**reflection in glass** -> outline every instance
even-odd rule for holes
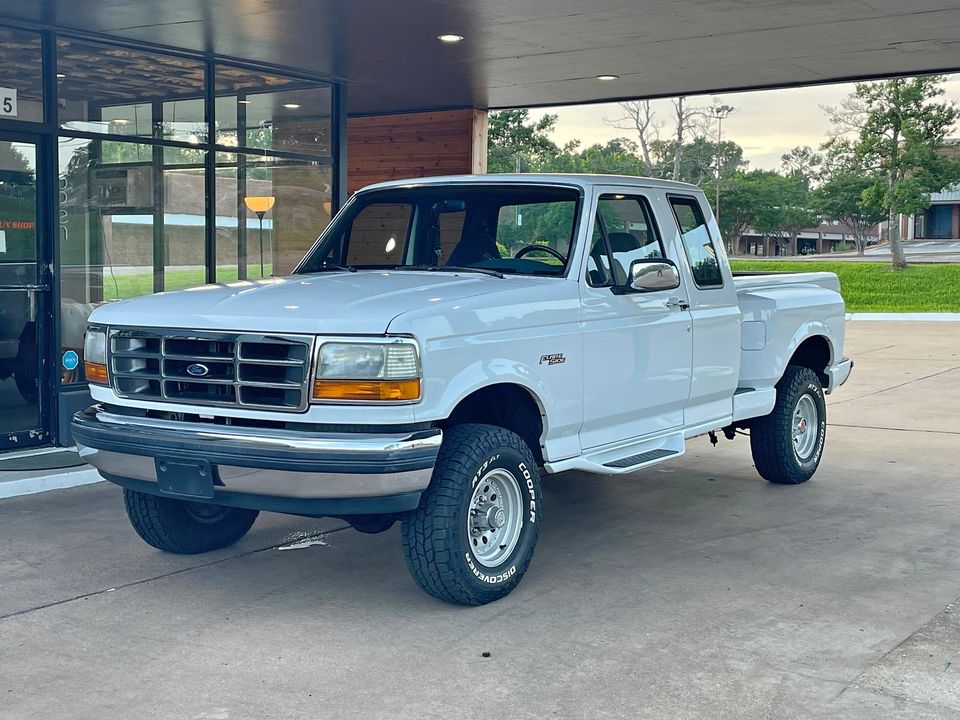
[[[216,142],[220,145],[250,149],[281,151],[323,156],[331,155],[332,90],[328,85],[227,66],[217,66],[216,71]]]
[[[61,292],[64,302],[74,303],[89,311],[102,302],[135,297],[153,292],[191,287],[205,283],[205,179],[203,152],[184,148],[167,148],[124,142],[61,138],[59,157],[60,168],[59,223],[61,258]],[[67,349],[67,336],[78,330],[82,312],[62,317],[63,345]],[[173,157],[175,150],[184,154],[179,158]],[[76,320],[78,327],[67,327]]]
[[[216,218],[217,281],[261,277],[261,259],[264,276],[290,274],[331,219],[332,182],[331,167],[325,164],[256,155],[222,153],[217,165],[216,192],[217,211]],[[274,197],[274,204],[263,219],[263,253],[261,257],[258,217],[255,210],[249,209],[246,199],[251,197]]]
[[[0,407],[4,408],[0,416],[0,447],[8,447],[11,434],[39,429],[38,382],[40,368],[37,351],[38,293],[28,287],[37,283],[37,218],[36,149],[34,144],[0,141],[0,287]]]
[[[65,129],[139,137],[155,137],[189,142],[194,135],[198,143],[204,140],[204,64],[195,60],[162,53],[105,45],[89,41],[58,37],[57,44],[59,123]]]

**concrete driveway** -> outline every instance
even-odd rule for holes
[[[233,549],[196,557],[166,556],[139,542],[126,522],[118,489],[104,484],[2,501],[0,514],[0,718],[61,718],[640,718],[960,717],[960,485],[958,475],[960,384],[960,325],[857,322],[849,324],[849,353],[857,360],[853,380],[832,398],[826,458],[816,478],[802,487],[774,487],[756,477],[745,437],[713,447],[697,439],[681,462],[621,479],[567,474],[545,481],[545,524],[534,563],[519,590],[500,602],[475,610],[444,605],[419,592],[405,570],[396,528],[380,536],[363,536],[337,522],[263,515],[251,533]],[[324,543],[288,551],[277,547],[307,534]]]

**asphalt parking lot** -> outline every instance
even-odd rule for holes
[[[531,569],[516,593],[482,609],[446,606],[421,593],[406,573],[396,528],[379,536],[362,535],[334,521],[262,515],[252,532],[233,549],[192,557],[167,556],[141,543],[127,524],[118,488],[101,484],[0,501],[0,718],[61,718],[640,718],[960,717],[960,488],[957,456],[960,449],[960,324],[852,322],[848,326],[848,352],[857,362],[851,382],[831,398],[826,456],[817,477],[802,487],[770,486],[755,475],[745,437],[712,449],[706,439],[695,440],[682,460],[629,477],[558,476],[545,481],[545,524]],[[281,551],[277,546],[307,537],[324,543]]]

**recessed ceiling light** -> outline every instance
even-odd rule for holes
[[[297,109],[301,107],[301,105],[300,104],[292,103],[287,103],[283,104],[284,109],[285,108],[292,109]]]
[[[66,74],[62,73],[57,73],[56,76],[57,79],[62,79],[66,78]]]
[[[125,118],[117,118],[112,121],[112,122],[118,125],[125,125],[130,123],[130,120]]]
[[[619,79],[619,75],[609,74],[597,75],[595,79],[602,81],[613,81]]]
[[[464,36],[457,34],[441,34],[437,36],[437,39],[444,43],[458,43],[464,40]]]
[[[237,101],[239,104],[250,104],[252,101],[244,99],[241,99]]]

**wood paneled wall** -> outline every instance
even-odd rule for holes
[[[347,181],[349,194],[368,184],[389,180],[453,174],[481,174],[486,172],[487,111],[469,109],[348,118]]]

